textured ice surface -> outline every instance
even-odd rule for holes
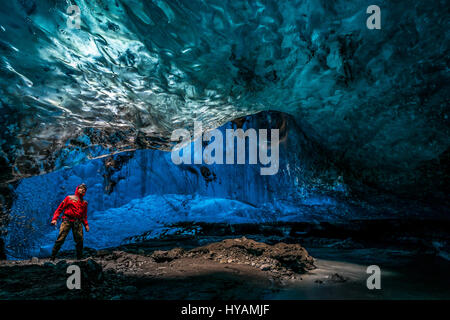
[[[92,212],[89,221],[92,232],[85,234],[85,245],[96,249],[119,245],[126,237],[135,236],[150,231],[153,237],[157,237],[163,232],[167,232],[167,227],[172,223],[183,221],[221,222],[234,223],[259,222],[266,220],[261,214],[260,210],[238,201],[228,199],[210,198],[199,196],[179,195],[168,194],[164,195],[152,195],[139,199],[133,200],[123,206],[103,211]],[[42,250],[47,254],[48,248],[52,246],[57,236],[57,228],[47,227],[42,230],[42,236],[35,240],[27,249],[27,255],[38,255]],[[69,235],[63,249],[73,249],[74,245],[71,235]]]
[[[49,224],[53,212],[66,195],[73,193],[76,185],[85,182],[89,188],[85,198],[89,202],[88,219],[93,231],[86,235],[86,245],[97,248],[115,246],[128,237],[138,235],[144,232],[152,238],[164,233],[177,231],[169,226],[180,221],[224,222],[228,223],[284,221],[348,221],[354,219],[399,218],[404,214],[408,219],[418,215],[430,217],[432,213],[413,203],[406,205],[397,199],[389,202],[383,197],[376,198],[370,204],[354,199],[344,178],[317,146],[305,137],[290,117],[277,113],[263,113],[223,125],[219,130],[223,132],[238,125],[244,129],[263,127],[267,128],[274,127],[280,128],[280,166],[277,175],[265,176],[260,175],[261,165],[174,165],[170,153],[159,150],[140,150],[89,161],[50,173],[21,180],[15,188],[15,200],[12,205],[6,244],[10,257],[28,257],[34,255],[48,256],[58,231]],[[70,237],[64,249],[72,248],[73,244]],[[60,162],[70,158],[61,157]],[[439,212],[442,217],[446,212]]]
[[[0,144],[3,163],[2,181],[50,171],[63,165],[74,165],[84,156],[98,157],[97,143],[110,148],[107,152],[128,147],[166,149],[171,130],[180,127],[192,128],[194,119],[204,121],[205,126],[215,127],[240,116],[268,109],[284,111],[294,116],[308,136],[315,139],[335,156],[358,179],[396,192],[405,186],[417,193],[417,180],[429,188],[436,188],[432,181],[443,174],[435,167],[449,158],[448,79],[448,1],[378,1],[382,14],[381,30],[367,30],[366,23],[368,2],[364,0],[265,1],[215,0],[163,1],[80,0],[76,2],[81,11],[81,29],[67,28],[67,1],[23,0],[3,2],[0,8],[0,91],[2,131]],[[68,148],[80,153],[78,157],[68,157],[65,164],[56,161],[66,143]],[[69,140],[85,134],[89,139]]]
[[[85,245],[97,249],[119,245],[127,241],[127,238],[145,233],[146,239],[157,238],[163,234],[170,234],[180,230],[169,226],[178,222],[196,222],[219,223],[258,223],[265,222],[326,220],[330,218],[337,219],[345,215],[345,206],[340,206],[331,199],[316,199],[314,206],[305,200],[305,204],[280,201],[276,203],[261,203],[257,206],[231,199],[207,197],[196,194],[191,195],[183,194],[152,194],[145,197],[133,200],[122,206],[101,211],[89,210],[89,224],[92,232],[85,233]],[[21,225],[17,220],[12,224],[7,237],[7,251],[11,258],[38,256],[48,256],[58,233],[57,228],[49,226],[48,218],[36,215],[37,221],[27,219],[25,223]],[[71,235],[69,235],[62,249],[73,249],[74,245]]]
[[[111,245],[126,237],[179,221],[228,222],[232,223],[265,221],[265,219],[304,220],[312,217],[324,219],[346,214],[345,205],[340,205],[340,212],[336,209],[339,205],[333,198],[347,196],[347,187],[338,173],[322,154],[316,150],[315,145],[306,139],[290,117],[278,113],[265,113],[240,120],[239,125],[244,129],[263,127],[280,127],[279,170],[276,175],[264,176],[260,174],[261,165],[185,165],[175,165],[171,160],[171,153],[159,150],[141,150],[118,154],[114,156],[88,161],[73,167],[38,176],[22,179],[15,189],[15,197],[8,226],[7,247],[12,256],[27,256],[38,251],[40,246],[51,246],[56,232],[49,224],[53,212],[67,194],[72,194],[76,185],[85,182],[89,188],[85,198],[89,202],[88,211],[89,221],[95,221],[94,233],[98,236],[98,243],[93,239],[88,242],[97,247]],[[227,129],[236,127],[237,123],[228,123],[219,129],[222,133]],[[142,214],[142,224],[136,219]],[[144,211],[145,206],[149,206],[149,210]],[[43,254],[50,249],[44,248]],[[63,157],[57,161],[67,159]]]

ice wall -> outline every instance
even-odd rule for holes
[[[13,256],[39,254],[42,245],[47,253],[57,231],[49,225],[52,213],[67,194],[73,194],[75,187],[83,181],[89,188],[85,198],[89,203],[89,219],[92,223],[94,236],[88,234],[86,244],[96,247],[117,245],[124,238],[180,221],[226,222],[230,223],[272,221],[283,218],[303,220],[305,212],[295,207],[303,205],[313,205],[336,206],[335,196],[345,196],[347,191],[343,179],[314,143],[307,140],[291,116],[275,112],[264,112],[259,114],[238,119],[219,128],[224,137],[223,148],[226,152],[225,130],[279,129],[279,171],[274,175],[261,175],[260,168],[268,165],[248,164],[249,141],[245,141],[246,164],[184,164],[176,165],[172,162],[171,153],[159,150],[139,150],[88,161],[73,167],[38,176],[23,179],[15,190],[16,199],[11,210],[11,220],[8,226],[7,248]],[[191,161],[195,155],[192,142]],[[237,142],[234,146],[235,159],[237,154]],[[64,154],[63,159],[77,154]],[[204,142],[202,151],[209,143]]]

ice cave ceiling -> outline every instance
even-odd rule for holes
[[[95,156],[95,145],[99,144],[113,151],[131,148],[168,148],[171,131],[177,128],[192,128],[194,120],[202,120],[205,127],[216,127],[239,117],[265,110],[281,111],[293,116],[308,138],[319,144],[350,178],[384,190],[445,195],[448,184],[449,136],[448,64],[449,56],[449,1],[376,1],[382,11],[382,30],[366,29],[366,9],[373,1],[354,0],[242,1],[238,0],[140,1],[135,0],[59,1],[16,0],[3,2],[0,12],[0,115],[2,123],[1,148],[2,182],[55,170],[63,149],[81,147],[86,156]],[[81,29],[68,28],[66,10],[71,3],[80,6]]]

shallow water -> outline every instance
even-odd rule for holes
[[[395,253],[390,250],[368,249],[359,250],[319,249],[308,250],[316,259],[317,268],[302,276],[302,280],[292,280],[282,289],[265,297],[267,299],[330,299],[334,300],[347,299],[361,299],[366,300],[381,299],[450,299],[450,278],[448,274],[449,264],[446,260],[415,256],[408,256],[406,252],[397,251],[398,256],[387,259]],[[377,264],[381,270],[381,290],[369,290],[366,285],[367,278],[371,275],[366,273],[367,267],[371,264]],[[337,273],[346,281],[333,280],[331,276]],[[374,262],[368,264],[368,258]]]

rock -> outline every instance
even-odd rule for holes
[[[83,282],[81,283],[88,283],[86,284],[96,283],[100,282],[103,277],[103,271],[101,265],[92,259],[88,259],[87,261],[82,261],[75,264],[79,266],[81,270],[82,278],[83,276]]]
[[[171,261],[173,259],[169,259],[167,256],[167,251],[155,250],[151,256],[154,261],[158,263],[167,261]]]
[[[88,247],[85,246],[83,250],[85,256],[96,256],[97,254],[97,250],[92,248]]]
[[[56,265],[50,262],[46,262],[42,265],[45,267],[53,268],[57,266]]]
[[[128,254],[122,251],[113,251],[112,255],[113,257],[113,259],[117,260],[127,255]]]
[[[106,264],[105,269],[111,269],[115,268],[115,263],[111,262]]]
[[[147,262],[147,258],[144,256],[137,256],[136,258],[136,262],[141,263],[145,262],[146,260]]]
[[[295,272],[303,273],[313,269],[315,269],[314,260],[308,253],[305,249],[298,244],[292,244],[278,243],[273,246],[270,249],[267,253],[268,256],[273,258],[277,260],[284,266],[290,269]]]
[[[89,259],[86,263],[87,268],[88,266],[88,271],[93,272],[97,272],[102,270],[101,266],[94,260],[93,259]]]
[[[126,256],[123,256],[119,257],[116,261],[118,262],[116,263],[121,263],[129,260],[130,259]]]
[[[158,263],[165,262],[169,262],[175,259],[177,259],[183,257],[185,253],[185,250],[181,248],[175,248],[169,251],[162,251],[158,250],[153,252],[152,256],[151,256],[154,261]]]
[[[329,279],[329,281],[336,282],[346,282],[347,280],[348,279],[343,276],[337,273],[335,273],[328,277]]]
[[[39,263],[39,259],[36,257],[32,257],[31,262],[34,263]]]
[[[194,253],[194,256],[205,256],[213,257],[221,263],[225,262],[246,263],[247,260],[250,265],[261,269],[263,266],[265,270],[275,269],[281,267],[294,272],[303,273],[315,268],[314,260],[303,247],[298,244],[292,244],[278,243],[274,246],[258,242],[244,237],[240,239],[226,239],[220,242],[214,243],[201,247],[190,250],[190,253]]]
[[[265,265],[261,265],[260,269],[263,271],[266,271],[271,269],[271,266],[268,264],[263,264]]]
[[[108,255],[109,254],[111,253],[106,250],[99,250],[96,252],[96,256],[99,257],[103,257]]]

